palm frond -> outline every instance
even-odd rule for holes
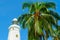
[[[52,14],[50,18],[46,17],[48,18],[47,21],[49,21],[50,20],[50,23],[54,26],[55,26],[56,29],[58,29],[58,27],[59,27],[57,23],[58,21],[57,20],[59,19],[55,18]],[[49,20],[48,20],[48,19],[49,19]]]
[[[33,3],[24,3],[22,9],[23,7],[23,9],[27,7],[30,8]]]
[[[35,10],[35,6],[36,5],[32,4],[30,9],[30,13],[33,13]]]
[[[42,16],[44,20],[44,27],[46,25],[49,30],[51,34],[55,32],[54,31],[52,28],[52,25],[56,26],[56,23],[54,18],[50,15],[45,14],[45,15]]]
[[[56,18],[56,19],[60,20],[60,15],[59,17],[58,13],[55,12],[51,10],[47,13],[50,14]]]
[[[24,29],[26,25],[25,24],[28,19],[29,18],[33,15],[31,14],[25,14],[21,16],[19,16],[18,21],[21,25],[22,23],[22,25]]]
[[[56,8],[55,5],[56,7],[55,3],[51,2],[47,2],[43,4],[46,6],[44,7],[49,8]]]

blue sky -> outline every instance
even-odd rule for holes
[[[20,15],[21,15],[27,12],[29,10],[25,9],[23,12],[22,7],[23,2],[31,2],[32,0],[27,0],[29,1],[25,0],[0,0],[0,40],[7,40],[8,34],[8,28],[11,24],[13,18],[18,18],[19,16]],[[28,37],[27,36],[28,32],[27,29],[23,29],[21,28],[20,32],[21,36],[21,40],[27,40]],[[51,1],[56,3],[56,11],[60,16],[59,12],[60,14],[60,1],[58,0],[48,0]],[[34,0],[33,1],[33,2],[37,2]],[[38,0],[36,1],[40,1],[42,0]],[[47,0],[43,0],[43,1],[47,1]],[[59,22],[60,22],[59,20],[58,24],[60,24]],[[48,39],[51,40],[51,38]]]

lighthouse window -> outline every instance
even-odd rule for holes
[[[18,37],[18,34],[16,34],[16,37]]]

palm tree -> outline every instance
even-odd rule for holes
[[[44,40],[48,40],[46,39],[50,36],[54,36],[54,32],[55,34],[53,27],[53,26],[57,29],[58,28],[58,24],[57,23],[59,19],[60,21],[60,16],[54,11],[50,9],[55,9],[56,7],[55,8],[56,5],[52,2],[37,2],[35,3],[24,3],[23,5],[23,9],[28,7],[29,11],[29,13],[26,13],[20,16],[19,16],[18,20],[20,24],[21,24],[23,28],[26,28],[27,26],[28,30],[28,40],[42,40],[42,37]]]

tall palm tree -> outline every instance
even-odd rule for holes
[[[28,30],[28,40],[43,40],[41,39],[48,40],[46,39],[50,36],[54,36],[55,32],[54,31],[53,26],[57,29],[58,28],[57,21],[60,20],[60,16],[54,11],[50,9],[55,9],[56,8],[54,3],[52,2],[37,2],[35,3],[24,3],[23,5],[23,9],[28,7],[29,9],[29,13],[26,13],[20,16],[19,16],[18,20],[20,24],[21,24],[23,28],[26,28],[27,26]]]

